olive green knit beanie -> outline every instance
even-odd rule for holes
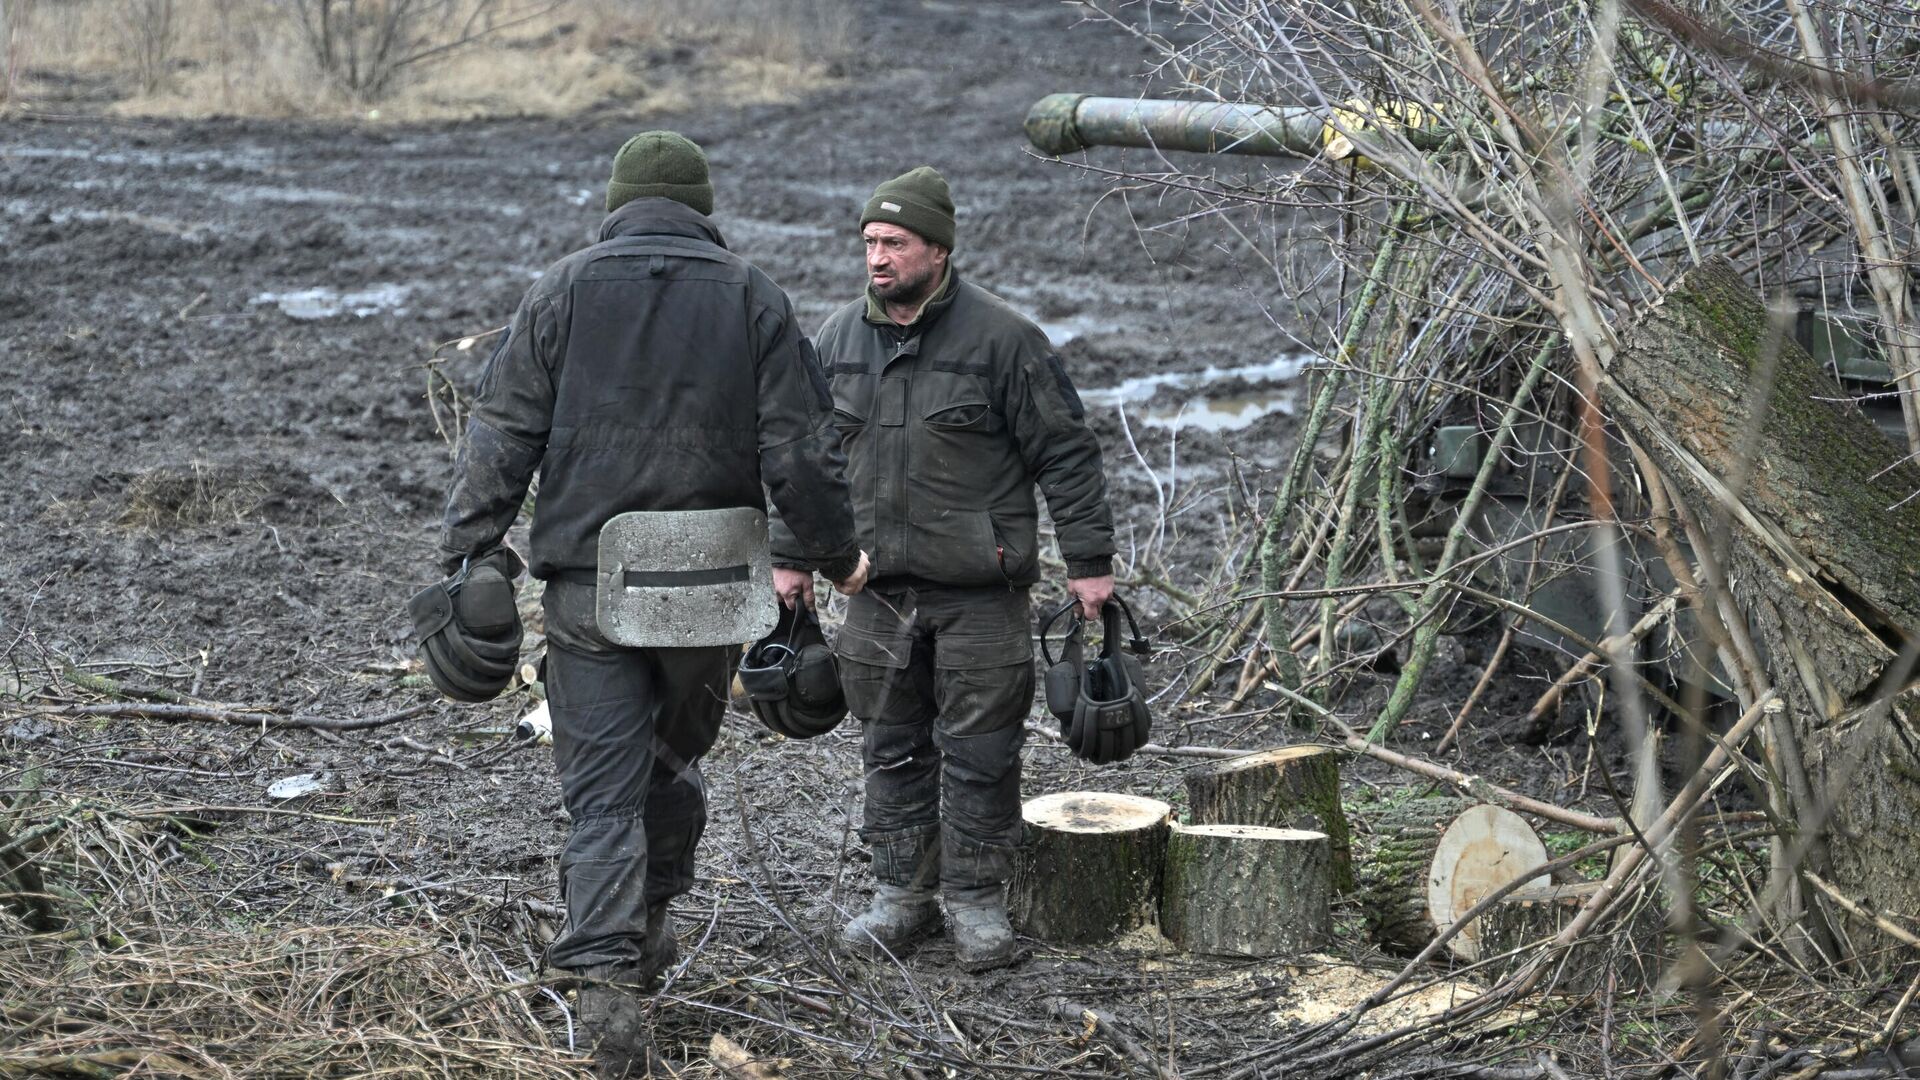
[[[658,130],[640,133],[628,140],[616,154],[606,196],[606,211],[612,212],[633,199],[650,196],[671,198],[709,216],[713,209],[713,194],[706,155],[697,144],[675,132]]]
[[[955,210],[946,179],[932,167],[923,165],[893,179],[881,183],[865,206],[860,222],[861,227],[876,221],[902,226],[952,251],[955,239]]]

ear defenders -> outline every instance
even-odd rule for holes
[[[1092,661],[1085,660],[1084,621],[1078,613],[1078,601],[1072,600],[1049,616],[1041,626],[1041,649],[1046,668],[1043,683],[1048,710],[1060,721],[1062,737],[1074,755],[1098,765],[1125,760],[1149,740],[1152,719],[1147,705],[1141,661],[1150,655],[1150,645],[1140,634],[1132,611],[1116,596],[1102,607],[1102,640],[1099,653]],[[1058,661],[1054,659],[1046,637],[1062,615],[1070,616]],[[1122,638],[1122,614],[1132,637]]]
[[[813,612],[798,604],[795,609],[782,608],[775,630],[749,648],[741,661],[738,674],[756,715],[770,730],[794,739],[810,739],[834,730],[848,712],[838,679],[837,663]]]

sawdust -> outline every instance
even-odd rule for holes
[[[1270,1015],[1277,1026],[1314,1025],[1338,1017],[1365,999],[1396,973],[1392,970],[1368,968],[1313,954],[1286,968],[1291,978],[1285,985],[1282,1003]],[[1445,981],[1385,1004],[1368,1014],[1355,1030],[1358,1036],[1395,1029],[1433,1016],[1481,995],[1485,988],[1465,978]]]

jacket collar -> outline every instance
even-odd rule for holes
[[[710,242],[725,250],[727,246],[720,231],[710,218],[677,201],[663,197],[649,196],[631,200],[606,216],[601,223],[598,239],[601,243],[617,237],[648,235],[662,235],[683,237]]]
[[[941,285],[932,298],[924,303],[914,321],[903,325],[897,324],[887,315],[884,303],[870,285],[866,292],[866,322],[877,326],[893,328],[903,334],[916,334],[925,330],[950,308],[959,290],[960,278],[958,270],[949,263]]]

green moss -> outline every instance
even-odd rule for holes
[[[1570,854],[1590,844],[1594,838],[1592,834],[1575,831],[1554,831],[1541,833],[1540,837],[1548,852],[1550,859],[1557,859]],[[1606,855],[1597,854],[1578,861],[1571,869],[1574,874],[1584,879],[1598,879],[1604,877],[1607,869]]]

